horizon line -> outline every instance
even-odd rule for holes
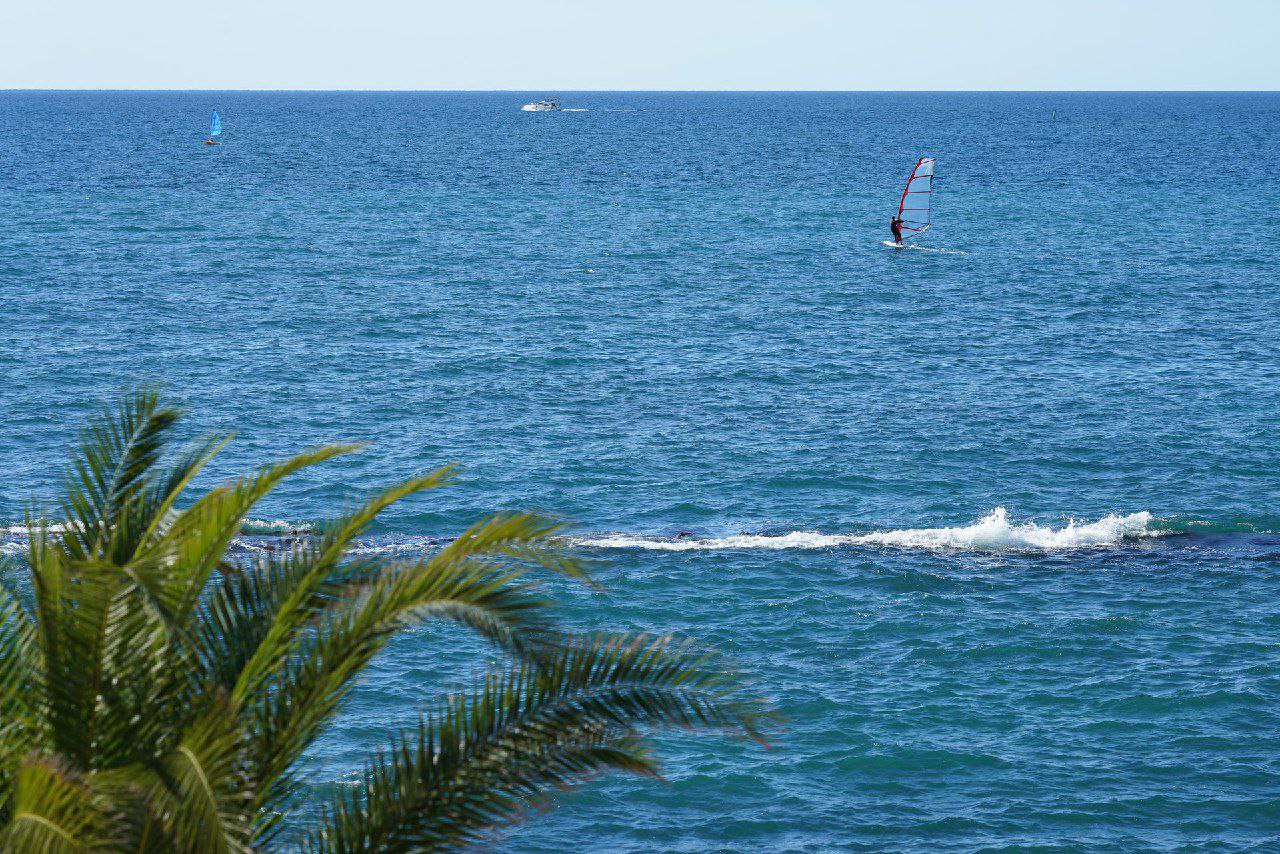
[[[518,94],[539,93],[614,94],[1279,94],[1280,89],[1010,89],[833,89],[736,89],[726,88],[704,89],[584,89],[562,88],[442,89],[353,88],[190,88],[154,87],[0,87],[0,93],[276,93],[360,94],[369,93],[394,94]]]

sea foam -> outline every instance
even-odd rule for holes
[[[722,537],[699,537],[677,538],[619,534],[577,539],[576,544],[590,548],[680,551],[753,549],[821,549],[845,547],[882,547],[929,550],[1007,551],[1045,551],[1114,546],[1130,540],[1161,535],[1161,531],[1153,527],[1153,516],[1147,512],[1106,516],[1094,522],[1069,521],[1066,525],[1057,528],[1030,522],[1011,524],[1005,508],[999,507],[980,520],[968,526],[890,530],[860,534],[827,534],[810,531],[798,531],[776,535],[740,534]]]
[[[838,548],[887,548],[965,551],[1047,551],[1116,546],[1134,540],[1176,533],[1177,529],[1157,527],[1150,512],[1105,516],[1093,522],[1072,520],[1059,527],[1032,522],[1010,523],[1006,508],[1000,507],[968,526],[900,529],[847,534],[799,531],[777,534],[747,534],[677,537],[622,533],[580,536],[569,539],[574,546],[602,549],[635,549],[679,552],[729,550],[816,550]],[[363,541],[353,546],[352,555],[412,554],[437,548],[449,538],[420,535]],[[245,522],[241,533],[250,537],[302,537],[316,530],[315,523],[252,519]],[[29,534],[25,526],[15,524],[0,528],[0,539],[23,540]],[[256,551],[255,541],[236,538],[235,545]],[[56,532],[61,526],[50,526]]]
[[[314,524],[310,522],[295,522],[284,520],[270,520],[246,519],[242,525],[242,533],[248,535],[295,535],[309,532],[314,529]]]
[[[1031,522],[1010,524],[1006,508],[999,507],[984,518],[969,526],[900,530],[872,533],[857,538],[860,544],[892,546],[911,548],[1001,551],[1012,550],[1057,550],[1117,545],[1127,540],[1155,536],[1161,533],[1152,527],[1153,516],[1145,511],[1122,516],[1111,514],[1093,522],[1070,521],[1064,526],[1056,528]]]

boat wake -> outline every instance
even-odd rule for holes
[[[895,244],[893,241],[882,241],[882,245],[897,249],[913,250],[922,252],[938,254],[959,255],[970,255],[971,253],[966,251],[933,247],[910,243],[903,245]]]
[[[991,514],[968,526],[893,530],[855,534],[827,534],[810,531],[798,531],[782,534],[740,534],[721,537],[656,537],[622,534],[575,539],[579,546],[603,549],[639,549],[671,551],[818,549],[872,547],[930,550],[1003,552],[1008,551],[1049,551],[1119,546],[1129,541],[1171,533],[1154,527],[1152,514],[1145,512],[1123,515],[1109,515],[1093,522],[1072,521],[1058,528],[1030,522],[1015,524],[1009,522],[1006,508],[996,508]]]
[[[939,254],[960,255],[970,255],[971,253],[966,251],[925,246],[913,245],[908,245],[906,248],[924,252]]]

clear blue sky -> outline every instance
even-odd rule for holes
[[[909,3],[836,0],[435,0],[5,0],[0,5],[0,88],[503,89],[548,91],[584,89],[1031,89],[1280,89],[1280,0],[918,0]]]

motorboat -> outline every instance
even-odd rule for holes
[[[545,99],[531,102],[522,106],[522,111],[533,111],[537,112],[546,111],[555,111],[560,109],[560,101],[552,99]]]

